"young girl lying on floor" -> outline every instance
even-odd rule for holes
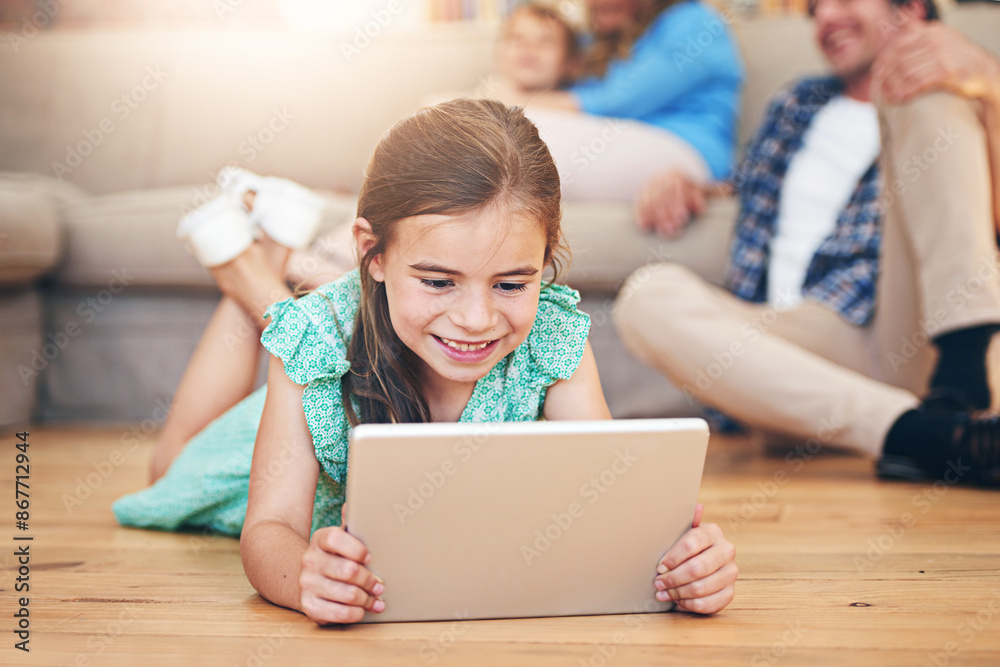
[[[560,252],[560,178],[547,148],[521,111],[494,101],[457,100],[422,110],[398,123],[380,140],[367,169],[353,230],[361,267],[297,300],[279,278],[290,251],[278,242],[298,246],[316,229],[310,194],[290,182],[238,173],[225,194],[183,220],[180,231],[218,281],[224,295],[178,392],[170,419],[187,426],[166,425],[155,456],[168,472],[149,488],[118,500],[113,509],[122,524],[172,530],[196,526],[240,536],[247,578],[265,599],[303,612],[318,623],[350,623],[386,608],[381,596],[386,585],[364,567],[372,560],[363,543],[340,527],[350,431],[358,423],[610,419],[587,338],[590,318],[576,308],[580,296],[569,288],[542,280],[547,269],[558,275]],[[700,510],[691,528],[664,556],[650,582],[660,600],[674,599],[681,610],[714,614],[732,601],[737,571],[732,547],[715,524],[700,525]],[[219,335],[245,314],[271,319],[260,339],[271,356],[267,386],[251,394],[253,354],[235,360]],[[255,233],[238,202],[250,200],[261,231]],[[199,429],[187,442],[176,443],[183,430]]]

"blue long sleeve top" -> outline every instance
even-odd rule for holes
[[[635,43],[629,57],[611,63],[604,76],[586,78],[569,89],[579,101],[582,110],[590,114],[638,120],[672,132],[686,141],[702,155],[716,180],[726,178],[731,171],[736,143],[737,122],[744,71],[740,55],[724,17],[698,0],[686,0],[663,11]]]

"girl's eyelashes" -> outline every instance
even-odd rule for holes
[[[450,279],[434,279],[420,278],[421,284],[436,290],[444,290],[454,286],[454,281]],[[527,285],[523,283],[513,282],[500,282],[494,286],[502,292],[511,294],[521,292],[527,290]]]
[[[501,291],[512,293],[521,292],[527,289],[527,285],[522,283],[508,282],[503,282],[497,284]]]
[[[443,290],[453,285],[453,281],[446,279],[425,279],[421,278],[420,280],[423,285],[430,287],[434,289]]]

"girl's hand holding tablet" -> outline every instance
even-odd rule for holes
[[[692,528],[667,552],[660,562],[654,584],[657,590],[656,598],[661,601],[674,600],[678,609],[701,614],[713,614],[721,610],[733,600],[738,569],[735,562],[735,548],[724,536],[720,527],[714,523],[701,525],[703,506],[699,503],[696,507]]]
[[[379,613],[385,609],[385,603],[379,596],[384,590],[384,583],[364,566],[371,562],[371,556],[363,543],[340,527],[326,527],[315,531],[302,558],[299,580],[301,611],[318,624],[341,623],[352,623],[360,621],[366,612]]]

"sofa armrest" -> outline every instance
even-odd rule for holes
[[[42,185],[27,179],[0,178],[0,287],[6,288],[29,285],[53,269],[60,259],[62,251],[62,229],[58,205]]]

